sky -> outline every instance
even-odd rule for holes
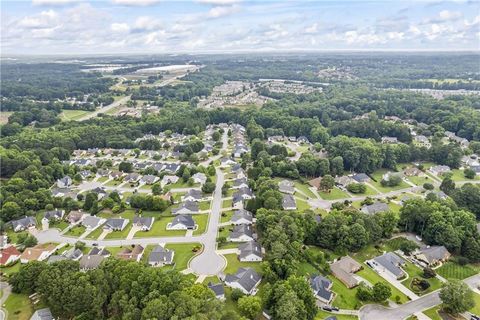
[[[420,1],[392,0],[362,1],[358,0],[314,1],[268,1],[212,0],[173,1],[161,0],[116,0],[94,1],[68,0],[41,0],[7,1],[1,0],[1,55],[22,54],[110,54],[179,53],[256,52],[343,50],[420,50],[424,51],[441,50],[447,51],[480,50],[480,0],[457,0],[453,1],[427,0]]]

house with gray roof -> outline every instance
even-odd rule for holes
[[[172,214],[176,215],[179,214],[198,214],[199,212],[199,206],[197,202],[189,201],[185,201],[177,208],[173,208],[172,210]]]
[[[227,238],[228,241],[237,242],[243,242],[250,241],[254,240],[253,231],[253,229],[251,225],[238,225],[233,227],[233,230],[232,230]]]
[[[173,250],[169,250],[165,248],[162,246],[158,245],[153,248],[148,258],[148,264],[151,266],[156,267],[160,267],[166,265],[171,265],[173,262],[174,255],[174,251]]]
[[[92,172],[88,170],[83,170],[79,172],[79,173],[82,178],[82,179],[86,179],[92,175]]]
[[[89,256],[93,256],[98,255],[102,256],[106,258],[112,255],[111,254],[106,248],[93,247],[88,254]]]
[[[56,182],[58,188],[66,188],[71,186],[73,182],[70,176],[66,176],[62,178],[57,180],[57,184]]]
[[[255,241],[250,241],[239,245],[238,250],[239,248],[239,255],[238,257],[240,261],[245,262],[255,262],[262,261],[262,249],[260,245]]]
[[[118,218],[110,218],[105,222],[104,229],[112,231],[120,231],[124,230],[127,225],[128,225],[129,221],[128,219]]]
[[[381,138],[381,143],[384,144],[394,144],[398,143],[398,141],[397,137],[391,137],[385,136]]]
[[[23,231],[36,226],[36,221],[34,217],[28,216],[23,216],[25,217],[15,220],[11,221],[11,224],[14,232],[18,232]]]
[[[240,196],[242,195],[234,194],[232,198],[232,207],[235,209],[243,209],[243,203],[244,199]]]
[[[245,294],[250,295],[255,295],[257,291],[256,289],[258,285],[261,281],[261,277],[254,269],[250,268],[239,268],[235,274],[227,274],[225,278],[225,284],[229,287],[234,289],[236,288],[240,290]]]
[[[134,217],[133,220],[133,224],[141,229],[141,231],[149,231],[151,228],[154,222],[154,218],[152,217]]]
[[[282,202],[282,206],[283,210],[295,210],[297,209],[296,202],[295,198],[290,194],[283,194]]]
[[[250,225],[253,224],[253,216],[251,212],[244,209],[240,209],[235,211],[230,221],[233,225],[248,224]]]
[[[140,180],[141,177],[140,174],[133,172],[128,174],[124,177],[124,181],[127,182],[131,183],[135,183]]]
[[[309,283],[312,290],[316,298],[322,302],[328,304],[333,300],[334,295],[332,291],[331,290],[333,283],[332,281],[327,278],[320,275],[316,275],[318,276],[311,276],[309,280]]]
[[[30,319],[31,320],[54,320],[54,318],[49,308],[44,308],[42,309],[36,310]]]
[[[293,195],[295,192],[294,183],[288,180],[283,180],[278,183],[279,189],[280,192]]]
[[[406,275],[402,268],[402,267],[406,265],[405,261],[397,255],[391,252],[388,252],[384,254],[373,259],[373,263],[376,267],[376,269],[389,274],[397,280],[402,278]]]
[[[143,184],[149,185],[153,184],[159,180],[159,177],[158,177],[154,175],[145,175],[140,179],[140,183]]]
[[[243,177],[245,178],[235,179],[233,182],[232,189],[235,189],[248,188],[248,183],[247,178]]]
[[[216,298],[222,301],[226,300],[225,295],[225,291],[222,283],[212,284],[214,283],[209,282],[208,284],[208,288],[214,292]]]
[[[92,270],[98,268],[103,261],[104,261],[105,257],[101,255],[86,255],[81,258],[79,262],[80,270],[83,271]]]
[[[202,185],[207,181],[207,177],[204,173],[198,172],[192,176],[194,183],[198,183]]]
[[[352,179],[359,183],[364,183],[369,181],[370,179],[368,175],[364,173],[357,173],[352,176]]]
[[[244,200],[246,200],[254,198],[254,197],[253,193],[251,189],[247,187],[243,187],[243,188],[238,189],[238,191],[234,193],[233,197],[234,196],[236,195],[239,196]]]
[[[44,220],[45,218],[45,221],[56,220],[60,220],[63,218],[65,211],[63,210],[51,210],[53,211],[49,211],[45,212],[44,217],[41,219]]]
[[[83,255],[83,253],[80,249],[72,248],[62,253],[62,255],[66,258],[70,260],[78,261]]]
[[[193,230],[196,228],[196,224],[192,217],[193,216],[188,215],[180,214],[179,215],[175,217],[171,223],[168,223],[166,229],[169,230]]]
[[[451,171],[451,169],[449,166],[443,165],[438,165],[436,166],[432,166],[428,171],[437,176],[440,176]]]
[[[101,225],[104,221],[105,220],[98,217],[89,215],[86,215],[83,219],[81,223],[83,226],[87,228],[87,230],[92,230],[96,228]]]
[[[451,255],[447,249],[443,246],[433,246],[421,249],[418,252],[414,253],[414,257],[418,260],[424,263],[429,266],[435,266],[440,264],[448,260]]]
[[[366,205],[362,206],[361,211],[367,214],[368,214],[372,215],[377,213],[389,211],[389,209],[388,204],[381,202],[377,202],[375,203],[370,205]]]
[[[191,189],[182,197],[182,201],[198,202],[204,200],[204,196],[202,191],[197,189]]]

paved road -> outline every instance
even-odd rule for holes
[[[83,117],[82,117],[77,120],[82,121],[87,120],[95,117],[99,114],[101,113],[105,113],[114,108],[123,104],[126,104],[129,99],[130,101],[131,96],[127,96],[125,97],[120,99],[108,105],[96,110],[93,112],[88,114]]]
[[[11,292],[11,286],[6,282],[0,282],[0,290],[4,292],[0,298],[0,307],[2,307],[7,299]],[[0,309],[0,320],[4,320],[8,318],[7,317],[6,310],[2,309]]]

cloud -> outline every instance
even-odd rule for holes
[[[206,15],[206,18],[218,18],[230,15],[239,11],[240,7],[236,5],[232,5],[234,6],[219,6],[211,8]]]
[[[159,29],[161,26],[161,22],[157,19],[147,16],[140,16],[134,22],[132,30],[135,32],[151,31],[152,30]]]
[[[110,27],[110,28],[113,32],[120,33],[127,33],[130,31],[130,27],[125,23],[112,23]]]
[[[439,16],[442,20],[446,21],[459,19],[459,18],[463,17],[463,14],[461,12],[457,11],[442,10],[439,14]]]
[[[78,2],[82,1],[80,0],[32,0],[32,4],[36,6],[62,6]]]
[[[161,2],[161,0],[112,0],[112,3],[115,4],[125,6],[148,6],[155,5]]]
[[[204,4],[215,5],[219,6],[230,5],[235,4],[241,2],[241,0],[197,0],[196,2]]]
[[[47,11],[43,11],[39,14],[31,16],[27,16],[21,19],[18,23],[18,27],[22,28],[33,29],[45,28],[50,27],[54,24],[58,17],[58,14],[53,10],[49,10]]]
[[[313,23],[311,26],[307,27],[304,29],[304,33],[309,34],[313,34],[318,32],[318,25],[317,23]]]

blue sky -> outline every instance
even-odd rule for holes
[[[328,50],[478,50],[480,46],[480,1],[440,1],[434,0],[412,1],[340,1],[266,1],[210,0],[177,1],[157,0],[120,0],[98,1],[64,0],[1,1],[1,40],[2,54],[76,54],[127,53],[226,52]]]

